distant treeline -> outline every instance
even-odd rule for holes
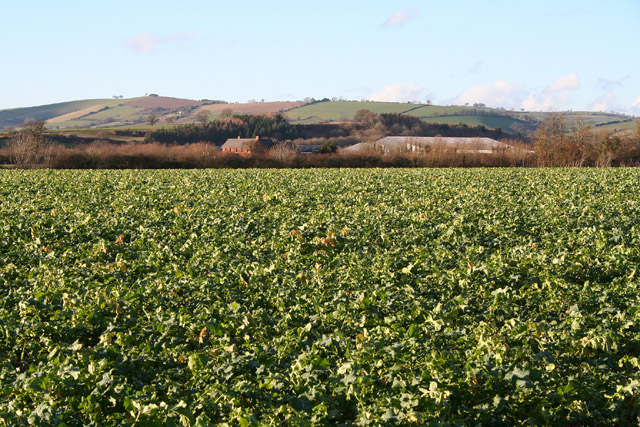
[[[220,145],[230,138],[243,137],[241,138],[266,137],[281,140],[291,140],[299,137],[297,127],[290,124],[282,114],[273,115],[235,115],[199,124],[189,124],[157,129],[148,132],[145,138],[145,142],[158,142],[168,144],[184,144],[200,142],[207,142]]]
[[[220,145],[230,138],[252,138],[258,136],[283,141],[296,139],[354,137],[362,141],[372,141],[389,135],[404,136],[428,136],[504,138],[506,135],[499,129],[489,129],[481,125],[474,127],[423,122],[420,118],[396,113],[376,114],[367,110],[357,111],[353,122],[306,125],[291,125],[282,114],[270,115],[234,115],[199,124],[188,124],[149,130],[145,138],[145,142],[157,142],[167,144],[187,144],[205,142]]]

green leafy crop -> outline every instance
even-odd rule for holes
[[[640,173],[637,169],[523,170],[385,170],[9,171],[0,171],[0,415],[6,425],[255,425],[506,424],[633,424],[638,422],[640,383],[638,360],[640,356]]]

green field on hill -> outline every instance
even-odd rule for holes
[[[92,99],[88,100],[73,101],[33,107],[0,110],[0,128],[5,127],[16,127],[21,125],[27,120],[47,120],[51,118],[66,114],[109,101],[108,99]]]
[[[402,113],[418,106],[414,104],[382,102],[337,101],[331,102],[318,102],[289,110],[284,114],[293,122],[303,122],[312,120],[314,122],[347,120],[352,120],[356,112],[362,109],[366,109],[378,114],[381,113]]]
[[[47,127],[54,130],[88,128],[110,128],[139,126],[144,123],[148,115],[153,113],[165,124],[168,117],[181,123],[196,121],[195,107],[189,107],[194,101],[159,97],[143,97],[128,99],[103,99],[75,101],[36,107],[0,110],[0,129],[21,126],[27,119],[49,120]],[[550,113],[513,111],[467,106],[441,106],[386,102],[342,101],[316,102],[288,110],[283,114],[294,124],[312,124],[326,122],[351,121],[358,110],[369,110],[375,113],[393,113],[406,114],[417,117],[427,122],[456,125],[460,123],[470,126],[482,125],[489,128],[499,128],[508,133],[519,133],[530,136],[537,127]],[[618,131],[634,128],[636,118],[620,114],[589,112],[563,112],[569,123],[583,117],[587,123],[604,130]],[[255,111],[255,105],[229,104],[229,108],[236,108],[240,111]],[[133,100],[140,100],[145,108],[123,105]],[[219,113],[209,114],[210,120],[219,117]],[[186,107],[175,107],[182,102]],[[172,108],[164,108],[171,104]]]
[[[116,105],[103,110],[88,114],[80,118],[66,121],[52,123],[47,127],[55,129],[95,127],[97,126],[102,127],[106,126],[110,127],[135,124],[141,120],[144,121],[146,116],[140,108],[122,105]]]
[[[0,416],[7,425],[381,425],[390,423],[433,425],[633,425],[640,415],[638,355],[640,351],[640,171],[623,169],[428,169],[77,171],[0,170],[0,379]]]

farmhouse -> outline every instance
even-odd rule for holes
[[[490,138],[464,137],[421,137],[399,136],[389,136],[372,143],[359,143],[345,149],[349,151],[356,152],[367,150],[372,150],[386,152],[400,151],[405,152],[419,152],[438,148],[450,150],[454,150],[458,153],[477,153],[488,154],[512,149],[514,147],[504,143]]]
[[[235,139],[230,138],[222,145],[221,150],[224,152],[231,152],[246,155],[252,153],[261,152],[266,150],[274,145],[274,143],[271,139],[256,137],[254,138],[241,138],[239,137]]]

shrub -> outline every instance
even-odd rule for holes
[[[43,165],[49,160],[51,153],[51,143],[45,136],[44,122],[40,121],[31,121],[24,124],[22,128],[12,135],[7,148],[12,163],[19,167],[31,168]]]

